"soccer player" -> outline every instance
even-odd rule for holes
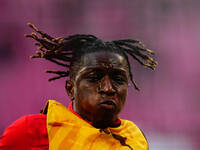
[[[28,25],[36,32],[25,36],[35,39],[40,51],[36,51],[36,55],[31,58],[43,58],[57,64],[65,67],[64,71],[46,70],[47,73],[57,74],[48,80],[50,81],[66,77],[66,90],[71,102],[68,108],[53,100],[49,100],[41,113],[37,115],[28,115],[23,117],[16,121],[6,129],[0,140],[0,150],[48,150],[69,150],[118,150],[128,149],[135,150],[148,150],[148,144],[141,130],[131,121],[120,119],[119,115],[124,106],[126,99],[128,87],[128,82],[131,81],[136,89],[140,90],[133,79],[128,56],[133,58],[145,67],[155,69],[157,62],[150,57],[153,53],[153,51],[146,49],[140,41],[129,39],[109,41],[104,41],[92,35],[74,35],[66,37],[55,38],[37,29],[34,25],[29,23]]]

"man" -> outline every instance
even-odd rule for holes
[[[118,116],[124,106],[126,99],[128,87],[128,81],[130,80],[138,91],[139,89],[133,80],[128,57],[129,54],[141,64],[152,69],[155,69],[157,63],[150,57],[146,54],[154,54],[150,49],[145,49],[139,41],[128,39],[105,42],[92,35],[75,35],[64,38],[54,38],[39,30],[31,23],[27,24],[42,36],[39,37],[34,33],[25,36],[35,39],[38,43],[35,44],[39,46],[40,52],[36,52],[37,56],[32,56],[32,58],[44,58],[57,64],[66,67],[68,71],[55,71],[47,70],[47,73],[52,73],[58,76],[49,79],[49,81],[55,80],[64,77],[70,77],[66,82],[66,90],[72,102],[68,108],[53,100],[49,100],[41,115],[31,115],[23,117],[15,122],[9,127],[5,131],[1,138],[0,146],[0,150],[10,150],[15,149],[26,150],[30,149],[35,150],[39,149],[62,150],[70,149],[74,150],[81,149],[87,150],[91,149],[100,150],[107,150],[112,149],[121,150],[125,149],[144,150],[148,150],[148,145],[144,136],[138,127],[130,121],[121,119]]]

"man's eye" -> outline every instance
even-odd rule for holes
[[[88,75],[87,80],[91,82],[95,82],[100,80],[100,77],[96,76],[89,76]]]
[[[102,74],[93,73],[89,74],[87,77],[86,75],[86,79],[90,82],[96,82],[100,80],[101,80],[102,76]]]
[[[128,81],[123,77],[119,76],[115,76],[117,77],[113,77],[113,80],[119,84],[122,84]]]

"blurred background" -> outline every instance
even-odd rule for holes
[[[29,56],[34,54],[36,48],[34,44],[33,40],[24,38],[24,33],[30,33],[33,31],[26,26],[27,21],[33,23],[41,30],[55,37],[66,36],[79,33],[89,34],[93,34],[105,40],[114,40],[128,38],[137,39],[143,41],[148,48],[153,49],[156,53],[155,59],[159,62],[157,69],[153,71],[143,68],[134,61],[131,61],[134,78],[142,90],[138,93],[133,86],[129,88],[129,92],[126,105],[121,115],[121,118],[129,119],[136,123],[144,132],[148,139],[150,150],[200,150],[200,70],[199,65],[200,47],[199,43],[200,35],[200,0],[147,0],[97,0],[50,0],[46,1],[36,0],[32,1],[22,0],[15,1],[9,0],[1,0],[0,3],[0,106],[0,134],[2,134],[5,128],[15,120],[24,115],[38,113],[48,99],[54,99],[68,106],[69,101],[64,88],[65,82],[65,78],[48,83],[47,79],[53,76],[43,73],[47,69],[64,69],[44,60],[36,59],[29,60]]]

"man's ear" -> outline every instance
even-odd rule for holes
[[[70,81],[66,81],[65,89],[66,89],[68,95],[71,100],[74,100],[74,83],[73,82],[69,80]]]

